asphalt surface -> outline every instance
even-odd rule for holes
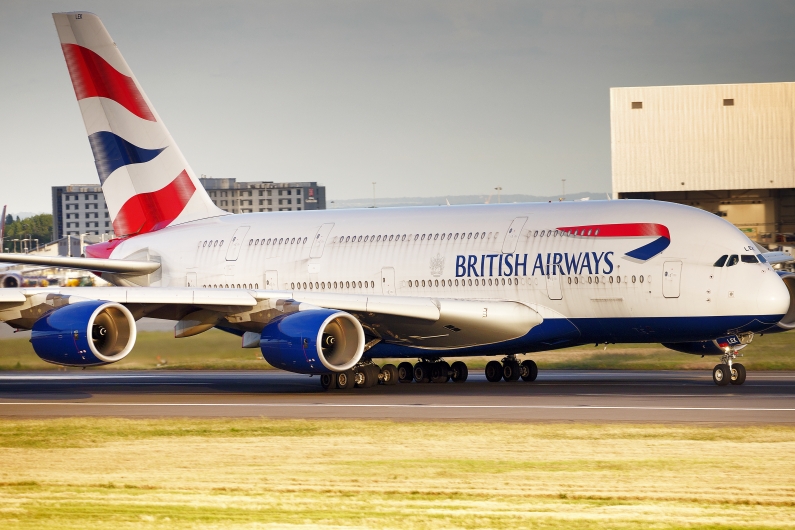
[[[743,386],[715,386],[708,371],[541,371],[537,382],[488,383],[481,373],[471,373],[468,382],[439,384],[402,384],[347,390],[322,391],[318,378],[276,371],[238,372],[172,371],[71,371],[67,372],[8,372],[0,374],[0,417],[112,416],[117,417],[240,417],[426,420],[639,422],[680,423],[795,423],[795,372],[752,372]]]

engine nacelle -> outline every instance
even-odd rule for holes
[[[21,287],[22,283],[22,276],[16,273],[11,272],[0,275],[0,288],[16,288]]]
[[[263,357],[269,363],[275,367],[298,373],[317,374],[345,371],[355,366],[360,360],[363,354],[365,342],[364,331],[359,321],[350,314],[335,310],[318,309],[314,310],[302,311],[278,317],[269,323],[262,331],[260,345]]]
[[[787,288],[790,295],[790,303],[787,311],[783,318],[774,326],[764,331],[765,334],[770,333],[774,333],[787,331],[795,329],[795,273],[784,271],[777,271]]]
[[[44,360],[51,363],[68,366],[96,366],[116,362],[124,358],[134,347],[136,336],[136,326],[134,318],[128,309],[118,303],[102,301],[86,301],[60,307],[34,323],[31,336],[31,342],[37,355]]]

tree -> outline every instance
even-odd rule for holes
[[[42,245],[52,241],[52,220],[53,218],[51,214],[40,214],[21,220],[17,217],[14,221],[13,217],[11,222],[7,221],[10,214],[7,217],[5,229],[5,240],[3,246],[9,248],[13,248],[9,240],[26,238],[37,239],[39,244]]]

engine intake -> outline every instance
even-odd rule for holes
[[[787,311],[783,318],[776,325],[777,329],[766,330],[765,333],[780,331],[787,331],[795,329],[795,274],[784,271],[777,271],[788,290],[790,297],[790,303]]]
[[[50,363],[68,366],[94,366],[108,364],[121,360],[133,349],[136,337],[136,326],[134,318],[127,308],[115,302],[97,301],[88,301],[72,304],[56,309],[34,323],[32,330],[31,341],[37,356]]]
[[[346,312],[324,309],[302,311],[278,317],[265,326],[261,334],[260,346],[264,359],[275,367],[298,373],[317,374],[346,371],[356,365],[363,355],[365,341],[363,328],[356,318]]]

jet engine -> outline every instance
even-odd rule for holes
[[[777,271],[787,288],[790,295],[790,303],[787,311],[783,318],[772,328],[764,331],[764,333],[784,332],[795,329],[795,273],[784,271]]]
[[[363,354],[365,342],[364,331],[359,321],[350,314],[336,310],[320,309],[306,310],[278,317],[266,325],[261,334],[260,348],[264,359],[275,367],[298,373],[315,374],[346,371],[354,367],[360,360]]]
[[[58,308],[35,322],[32,329],[31,340],[34,350],[39,357],[50,363],[69,366],[96,366],[116,362],[124,358],[134,347],[136,336],[136,326],[134,318],[127,308],[117,303],[102,301],[86,301],[72,304]]]
[[[4,274],[0,274],[0,288],[16,288],[22,286],[22,276],[16,273],[10,272]]]

